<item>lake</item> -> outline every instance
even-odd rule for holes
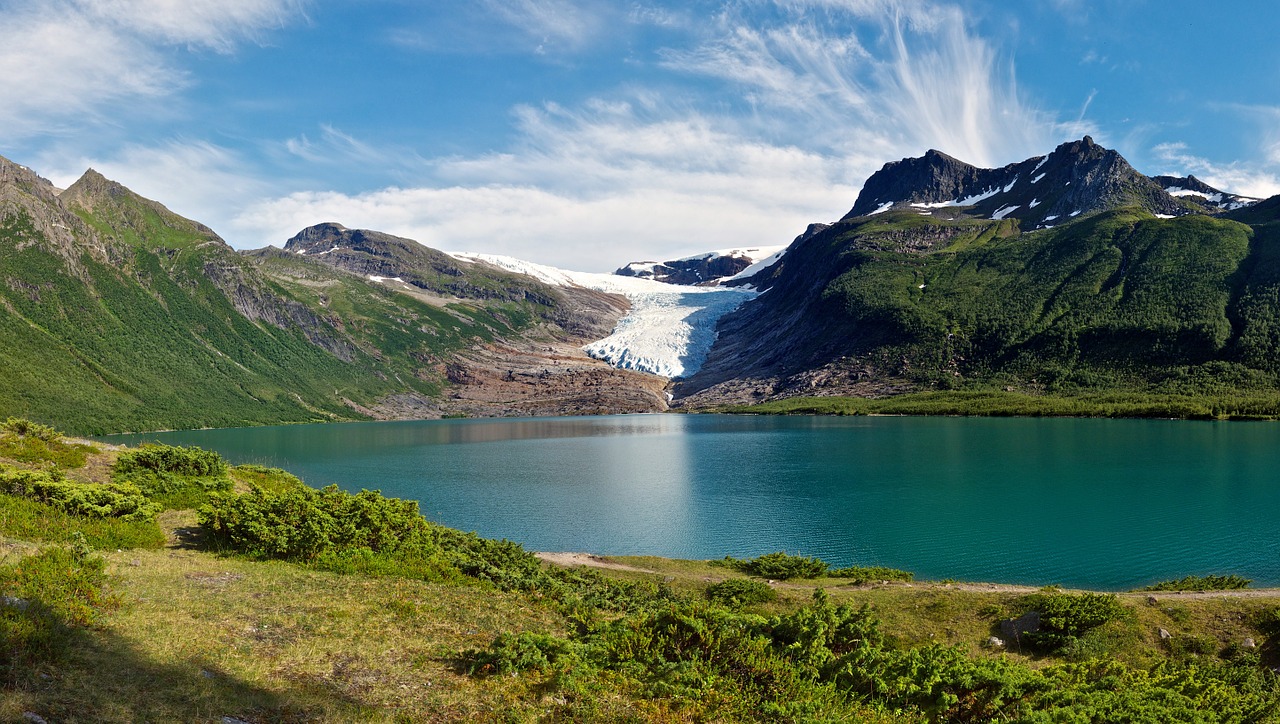
[[[110,442],[156,441],[215,449],[231,461],[286,468],[317,488],[332,483],[353,491],[365,487],[417,501],[428,519],[490,537],[515,540],[534,550],[656,555],[683,558],[746,557],[778,550],[820,557],[836,565],[885,565],[914,571],[918,577],[1120,590],[1189,574],[1234,573],[1254,579],[1254,585],[1280,585],[1280,430],[1277,424],[1134,420],[665,415],[363,423],[286,426],[103,437]]]

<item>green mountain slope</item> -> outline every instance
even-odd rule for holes
[[[682,387],[683,396],[759,398],[800,394],[881,394],[913,390],[999,385],[1022,391],[1131,390],[1200,394],[1214,391],[1276,388],[1280,344],[1280,236],[1262,208],[1236,214],[1252,223],[1197,215],[1164,220],[1136,206],[1103,210],[1054,228],[1023,232],[1017,220],[950,219],[906,209],[849,218],[796,244],[758,283],[771,291],[722,322],[720,340],[702,371]]]
[[[28,170],[0,158],[0,339],[0,358],[6,371],[0,379],[0,410],[56,423],[81,433],[362,418],[377,414],[386,401],[428,417],[445,382],[444,368],[453,352],[518,331],[546,314],[556,300],[457,301],[437,306],[300,257],[287,259],[294,280],[309,277],[313,282],[285,285],[257,258],[236,253],[210,230],[91,172],[61,195]],[[484,278],[477,285],[492,288],[496,281]]]

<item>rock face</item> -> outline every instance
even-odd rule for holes
[[[1002,638],[1007,642],[1014,642],[1020,645],[1024,635],[1038,632],[1041,624],[1041,614],[1035,611],[1031,611],[1016,619],[1003,620],[1000,624]]]
[[[1054,225],[1080,215],[1125,204],[1135,204],[1159,215],[1181,215],[1193,211],[1165,191],[1161,184],[1135,171],[1120,154],[1097,144],[1087,135],[1081,140],[1062,144],[1047,156],[1035,157],[997,169],[978,168],[931,149],[922,157],[888,163],[868,180],[846,219],[901,207],[914,207],[926,212],[970,206],[964,213],[972,217],[1021,220],[1023,229]]]

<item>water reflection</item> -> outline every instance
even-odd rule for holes
[[[1280,522],[1270,515],[1280,502],[1275,472],[1280,466],[1280,425],[1143,421],[919,418],[798,418],[695,415],[637,415],[612,417],[348,424],[205,431],[129,437],[210,447],[236,462],[256,462],[291,469],[313,485],[380,488],[387,494],[419,500],[427,517],[457,527],[517,540],[532,548],[697,557],[745,556],[778,550],[822,556],[836,564],[879,564],[910,568],[925,577],[1124,588],[1189,574],[1238,573],[1265,583],[1280,583]]]

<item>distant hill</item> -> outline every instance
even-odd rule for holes
[[[78,433],[397,417],[430,417],[445,414],[558,414],[571,411],[630,411],[663,409],[662,380],[614,369],[577,351],[579,344],[607,333],[626,310],[626,300],[608,295],[567,293],[522,276],[484,268],[464,268],[438,252],[386,235],[368,234],[360,254],[382,261],[376,270],[418,282],[388,286],[351,259],[277,250],[237,253],[206,226],[184,218],[91,170],[63,193],[25,167],[0,158],[0,338],[5,374],[0,377],[0,411],[53,422]],[[527,370],[553,368],[559,375],[528,376]]]

